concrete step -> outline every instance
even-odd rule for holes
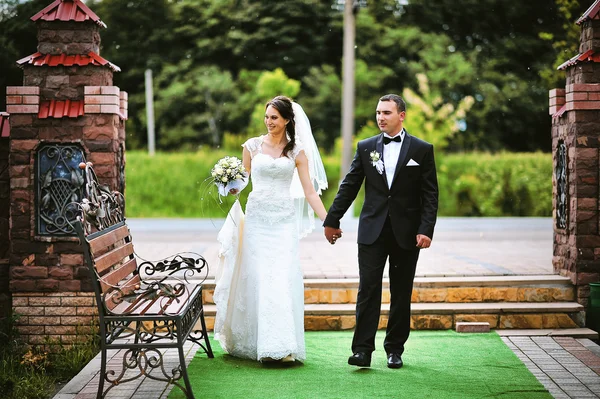
[[[599,333],[589,328],[566,328],[564,329],[513,329],[497,330],[497,333],[501,336],[542,336],[561,337],[584,338],[592,340],[599,340]]]
[[[513,302],[559,302],[571,301],[575,300],[575,289],[568,278],[554,275],[538,275],[534,276],[488,276],[466,277],[415,277],[412,303],[435,303],[439,302],[458,303]],[[355,303],[358,289],[358,279],[304,279],[305,295],[305,304],[350,304]],[[206,304],[213,304],[214,281],[207,281],[204,285],[204,300]],[[389,280],[384,279],[383,286],[382,303],[389,303]]]
[[[577,328],[583,325],[583,306],[574,302],[518,302],[514,303],[506,302],[492,302],[490,303],[416,303],[412,304],[411,328],[418,330],[453,329],[457,322],[488,322],[491,329],[554,329]],[[305,330],[342,330],[355,328],[355,304],[305,304]],[[214,326],[215,305],[205,305],[205,315],[210,330]],[[389,311],[389,304],[382,304],[379,328],[386,328]]]

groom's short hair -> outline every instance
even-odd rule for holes
[[[406,104],[404,100],[398,95],[394,94],[388,94],[383,96],[378,100],[381,101],[392,101],[396,103],[397,109],[399,113],[401,112],[405,112],[406,110]]]

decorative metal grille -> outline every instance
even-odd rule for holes
[[[555,173],[556,175],[557,188],[556,209],[556,220],[557,228],[563,229],[567,227],[568,200],[567,173],[567,150],[564,141],[559,141],[557,149],[557,160]]]
[[[76,144],[49,144],[40,148],[37,153],[37,168],[36,172],[37,204],[36,214],[37,226],[37,234],[53,236],[70,236],[77,235],[72,223],[76,220],[79,210],[77,204],[82,199],[84,179],[83,171],[79,169],[79,164],[85,161],[83,150]]]

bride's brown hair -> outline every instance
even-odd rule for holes
[[[288,152],[294,148],[295,144],[296,135],[294,114],[292,104],[292,100],[285,96],[277,96],[272,99],[266,103],[265,109],[271,106],[277,110],[283,118],[289,121],[286,127],[287,134],[289,139],[289,141],[284,148],[282,152],[284,156],[287,156]]]

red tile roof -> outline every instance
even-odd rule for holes
[[[552,118],[560,118],[566,111],[566,104],[564,104],[557,112],[552,115]]]
[[[5,112],[0,112],[0,137],[5,138],[5,137],[9,137],[10,131],[9,118],[9,114]]]
[[[600,8],[600,0],[596,0],[576,22],[576,24],[580,25],[581,24],[587,20],[592,19],[600,19],[600,14],[599,16]]]
[[[55,0],[54,2],[33,16],[31,20],[36,21],[40,20],[47,21],[72,21],[81,22],[91,20],[102,27],[106,28],[106,26],[92,10],[79,0]]]
[[[58,55],[44,54],[37,52],[29,56],[23,58],[17,61],[18,65],[29,64],[35,66],[44,66],[42,65],[55,66],[61,65],[64,66],[71,66],[76,65],[81,66],[90,65],[96,65],[107,66],[115,72],[120,72],[121,70],[119,67],[93,52],[90,52],[86,55],[70,55],[62,54]]]
[[[74,118],[78,117],[84,114],[84,100],[41,100],[39,108],[38,118],[42,119],[49,118],[61,118],[65,117]]]
[[[558,66],[557,70],[563,70],[571,66],[583,61],[600,62],[600,53],[597,53],[593,50],[589,50],[582,54],[578,54],[565,62],[559,66]]]

